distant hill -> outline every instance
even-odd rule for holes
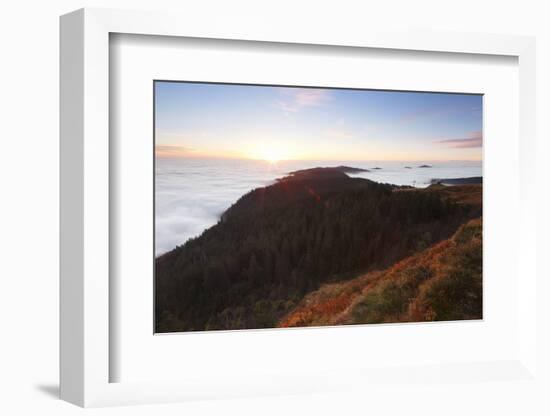
[[[337,176],[341,177],[343,175],[341,174],[371,172],[367,169],[359,168],[347,166],[339,166],[335,167],[319,167],[313,168],[294,171],[289,173],[289,175],[280,180],[301,180],[309,178],[317,178],[333,176]]]
[[[318,290],[307,295],[296,308],[281,320],[279,327],[300,326],[320,326],[327,325],[448,320],[482,319],[482,229],[481,220],[472,220],[460,228],[452,237],[401,261],[385,270],[372,272],[344,282],[324,285]]]
[[[432,178],[431,183],[437,183],[445,185],[459,185],[476,184],[480,184],[484,183],[482,177],[468,177],[466,178],[462,178],[440,179],[433,179]]]
[[[224,213],[218,223],[196,238],[155,259],[155,312],[156,332],[273,327],[300,303],[304,296],[326,283],[354,279],[359,275],[387,268],[396,262],[450,237],[466,220],[480,216],[481,198],[476,202],[479,186],[461,192],[462,187],[446,187],[438,185],[421,190],[378,183],[363,178],[350,178],[338,168],[317,168],[295,172],[269,186],[255,189],[242,197]]]

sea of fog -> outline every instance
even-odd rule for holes
[[[243,195],[254,188],[268,185],[291,171],[319,166],[336,166],[343,165],[369,169],[372,171],[350,176],[367,178],[378,182],[419,187],[427,187],[433,178],[442,179],[482,176],[481,162],[471,162],[459,161],[439,162],[341,161],[281,161],[274,164],[265,161],[168,158],[157,158],[155,182],[155,247],[157,256],[184,243],[190,238],[198,236],[206,229],[216,224],[221,214]],[[431,165],[431,168],[419,168],[424,164]]]

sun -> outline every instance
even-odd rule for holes
[[[289,151],[280,146],[274,145],[270,145],[268,146],[263,146],[254,150],[252,153],[252,158],[269,162],[271,164],[275,164],[283,160],[289,159]]]
[[[276,151],[269,151],[264,154],[263,159],[272,164],[275,164],[281,160],[285,158],[283,156],[280,152]]]

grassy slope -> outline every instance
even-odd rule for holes
[[[467,185],[449,186],[434,184],[425,189],[426,192],[437,191],[441,191],[451,199],[451,200],[460,204],[475,206],[481,208],[482,202],[482,185]]]
[[[279,323],[279,327],[300,326],[320,326],[325,325],[445,320],[482,319],[482,223],[480,218],[464,224],[452,237],[401,261],[386,270],[369,273],[352,280],[340,283],[324,285],[318,290],[307,295],[296,308]]]

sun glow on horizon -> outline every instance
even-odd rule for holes
[[[412,151],[384,153],[373,151],[363,151],[359,149],[355,152],[335,152],[331,153],[317,149],[313,150],[303,149],[295,146],[291,148],[278,143],[265,144],[250,146],[249,150],[241,152],[229,151],[222,149],[215,151],[208,149],[191,149],[180,146],[156,146],[155,153],[157,158],[209,159],[259,160],[274,165],[280,162],[291,161],[338,161],[351,163],[356,162],[420,162],[424,163],[431,162],[465,161],[472,162],[481,162],[483,158],[477,157],[448,158],[436,153],[426,154],[416,154]]]
[[[391,161],[482,160],[482,96],[438,93],[334,89],[239,85],[223,85],[203,83],[182,83],[163,81],[155,84],[155,137],[157,157],[179,158],[250,159],[264,161],[269,164],[293,160],[386,160]]]
[[[252,159],[263,160],[271,164],[275,164],[281,161],[286,160],[297,159],[292,154],[293,152],[288,148],[276,143],[267,143],[258,146],[253,149],[249,152],[247,156]]]

